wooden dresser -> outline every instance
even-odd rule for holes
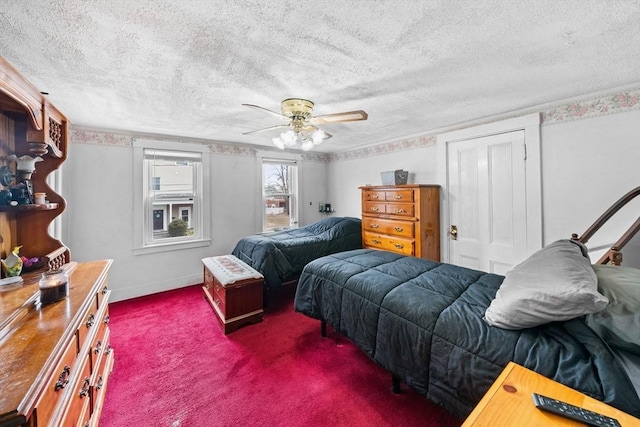
[[[362,211],[363,247],[385,250],[432,260],[440,261],[439,185],[430,185],[408,184],[406,185],[374,186],[366,186],[360,187],[362,194]]]
[[[113,367],[114,353],[110,346],[108,303],[110,292],[108,288],[107,273],[111,265],[111,259],[77,264],[69,263],[69,297],[48,305],[41,305],[38,282],[42,272],[23,274],[23,283],[15,287],[0,288],[0,426],[97,426],[99,421],[109,375]]]

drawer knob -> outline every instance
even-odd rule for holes
[[[100,390],[103,386],[104,380],[102,375],[100,375],[96,384],[95,387],[96,390]]]
[[[379,199],[379,196],[374,194],[375,195],[371,195],[370,198],[373,199]]]
[[[95,322],[95,315],[91,313],[87,320],[86,325],[87,328],[89,328],[93,326]]]
[[[402,196],[400,195],[394,195],[393,198],[397,200],[403,199],[402,198]]]
[[[110,316],[108,315],[106,315],[103,321],[104,323],[104,324],[108,325],[110,322]]]
[[[372,211],[376,212],[380,210],[376,207],[372,207],[371,210]]]
[[[219,298],[215,298],[215,300],[214,301],[217,306],[219,306],[221,304],[221,300]]]
[[[372,243],[377,244],[381,244],[382,242],[376,239],[372,239]]]
[[[95,346],[94,351],[95,354],[99,354],[102,350],[102,343],[99,339],[99,341],[97,341]]]
[[[375,224],[371,224],[370,227],[370,228],[375,229],[379,228],[379,225],[374,223]]]
[[[105,285],[102,289],[101,293],[104,295],[105,294],[108,292],[108,287]]]
[[[105,354],[109,355],[112,351],[112,347],[109,345],[108,344],[105,352]]]
[[[394,212],[397,213],[404,213],[407,212],[403,209],[394,209]]]
[[[393,229],[397,232],[402,232],[403,230],[403,228],[401,227],[396,227]]]
[[[395,244],[395,247],[398,249],[403,249],[404,247],[404,245],[402,244]]]
[[[70,367],[65,365],[65,366],[59,375],[58,381],[56,382],[55,387],[55,391],[57,391],[66,387],[66,386],[69,382],[70,371]]]
[[[90,387],[90,379],[85,377],[84,381],[83,382],[82,387],[79,394],[79,397],[82,398],[88,395]]]

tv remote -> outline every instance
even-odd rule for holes
[[[609,427],[622,427],[616,419],[561,401],[535,393],[532,395],[535,406],[541,410],[571,419],[592,426],[600,427],[604,426]]]

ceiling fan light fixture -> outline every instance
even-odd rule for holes
[[[301,148],[304,151],[310,151],[316,144],[315,145],[313,141],[307,140],[306,141],[302,143]]]
[[[309,135],[309,137],[314,145],[319,145],[325,138],[325,132],[320,129],[317,129]]]

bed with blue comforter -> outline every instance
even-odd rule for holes
[[[462,419],[469,414],[507,364],[512,361],[636,416],[640,416],[640,401],[629,377],[610,347],[581,317],[525,328],[511,330],[489,325],[484,317],[505,277],[461,267],[377,250],[361,249],[319,258],[306,266],[299,280],[294,305],[296,311],[322,321],[347,338],[395,377]]]
[[[283,282],[297,278],[306,264],[311,261],[323,256],[339,252],[362,248],[361,219],[349,217],[330,217],[303,227],[262,235],[256,235],[243,238],[237,243],[231,254],[253,267],[264,276],[266,289],[271,291],[277,289]]]

